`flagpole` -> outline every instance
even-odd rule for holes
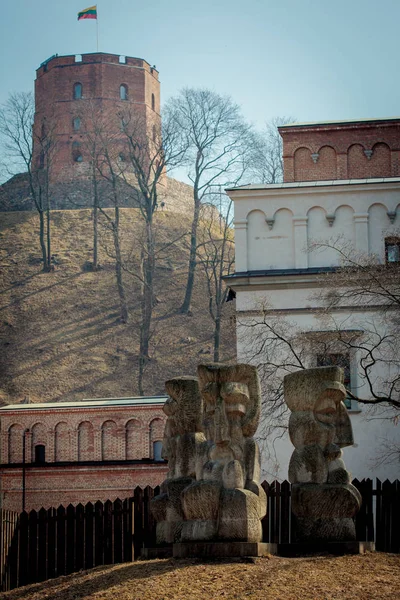
[[[96,25],[97,43],[97,52],[99,52],[99,43],[98,26],[98,5],[96,5]]]

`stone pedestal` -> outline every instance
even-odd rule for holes
[[[366,542],[349,541],[345,542],[310,542],[287,544],[277,544],[277,555],[284,557],[290,557],[303,556],[313,554],[331,554],[335,555],[356,554],[363,554],[375,551],[375,546],[374,542]]]
[[[277,553],[277,544],[267,543],[235,542],[190,542],[186,543],[177,543],[173,544],[173,558],[219,558],[262,557]]]
[[[141,553],[141,558],[145,560],[156,559],[172,558],[173,554],[172,549],[172,545],[170,546],[164,546],[149,548],[142,548]]]

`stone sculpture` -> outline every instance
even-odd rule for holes
[[[286,403],[291,411],[289,422],[289,436],[295,448],[289,464],[289,480],[292,484],[292,511],[296,517],[296,542],[338,542],[355,540],[355,527],[353,518],[361,506],[361,496],[357,489],[350,483],[350,475],[346,469],[342,457],[342,448],[353,444],[352,426],[344,402],[346,390],[343,384],[343,370],[338,367],[322,367],[295,372],[286,376],[284,380],[284,395]]]
[[[157,522],[156,531],[157,544],[170,544],[179,540],[184,518],[180,496],[183,489],[189,485],[195,478],[197,446],[205,443],[205,438],[203,432],[203,403],[199,392],[197,379],[192,377],[177,377],[166,382],[166,390],[170,397],[162,408],[167,417],[163,441],[162,457],[168,460],[169,471],[166,479],[161,486],[161,494],[153,499],[151,505],[152,512]]]
[[[165,384],[170,397],[164,406],[164,412],[168,415],[163,442],[163,457],[169,460],[169,475],[161,488],[161,494],[152,500],[152,511],[157,523],[157,544],[180,542],[224,542],[228,541],[258,543],[262,538],[261,519],[266,515],[266,495],[260,484],[260,460],[258,446],[253,437],[259,421],[261,400],[259,382],[256,368],[249,365],[233,365],[209,364],[198,367],[199,383],[196,378],[184,377],[172,379]]]
[[[197,446],[196,473],[196,480],[182,491],[182,503],[185,520],[182,527],[181,542],[232,541],[257,542],[262,540],[261,520],[266,513],[266,495],[260,484],[260,461],[258,445],[252,437],[258,426],[261,402],[258,375],[255,367],[243,364],[235,365],[208,364],[198,366],[200,392],[203,399],[205,442]]]

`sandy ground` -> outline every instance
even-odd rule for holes
[[[6,600],[38,600],[50,599],[59,600],[94,599],[112,600],[209,600],[217,598],[241,600],[247,599],[294,600],[356,600],[387,599],[396,600],[400,599],[400,555],[381,553],[370,553],[363,555],[340,557],[324,556],[286,559],[277,557],[206,563],[194,560],[163,560],[138,562],[109,567],[103,567],[11,591],[0,596]]]

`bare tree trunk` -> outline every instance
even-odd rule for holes
[[[196,193],[195,195],[194,214],[191,229],[190,252],[189,260],[188,275],[184,300],[180,309],[180,313],[189,314],[191,310],[191,304],[194,282],[196,265],[197,241],[197,235],[200,213],[200,200]]]
[[[47,254],[45,240],[45,232],[44,213],[41,209],[39,212],[39,217],[40,225],[39,234],[40,244],[42,253],[43,269],[42,269],[45,273],[47,270]]]
[[[48,195],[47,197],[46,220],[46,230],[47,252],[47,271],[50,272],[52,267],[51,262],[51,223],[50,204],[50,200]]]
[[[220,342],[221,320],[221,316],[219,311],[217,308],[217,313],[215,321],[214,334],[214,362],[219,362],[220,352]]]
[[[94,160],[93,162],[93,263],[92,267],[93,271],[97,271],[98,267],[98,191],[96,174],[95,169]]]
[[[139,361],[138,382],[138,386],[139,396],[144,396],[143,379],[144,379],[145,359],[141,356],[139,356]]]
[[[139,390],[139,394],[143,396],[143,385],[144,371],[147,364],[150,359],[149,351],[149,347],[153,307],[154,285],[155,254],[152,223],[152,214],[151,217],[146,223],[146,249],[142,251],[141,263],[142,279],[141,325],[140,332],[139,367],[138,384]]]
[[[120,300],[121,316],[121,321],[126,324],[129,320],[129,314],[128,307],[126,299],[125,290],[123,282],[122,269],[122,256],[120,244],[119,233],[119,209],[117,206],[115,209],[115,221],[113,224],[113,234],[115,254],[115,269],[118,292]]]

